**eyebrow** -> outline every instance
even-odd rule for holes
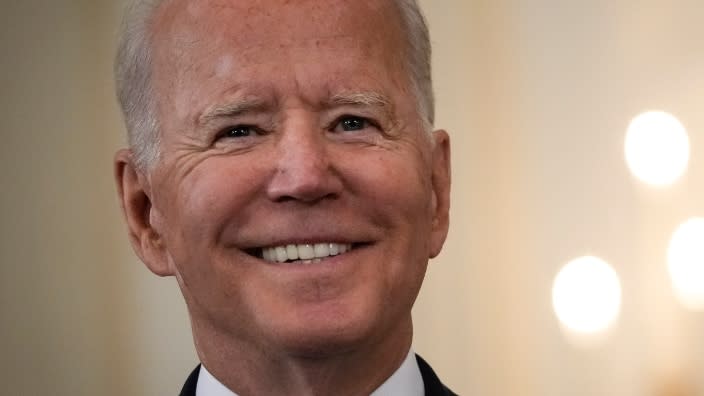
[[[269,106],[263,100],[256,98],[246,98],[229,103],[214,106],[205,111],[198,118],[198,124],[202,126],[223,118],[233,118],[247,113],[263,111]]]
[[[329,107],[349,105],[347,106],[372,107],[380,108],[390,118],[393,114],[393,103],[388,97],[377,92],[370,91],[368,92],[353,92],[336,94],[329,99],[326,104]]]
[[[259,98],[245,98],[232,102],[213,106],[202,113],[197,120],[199,126],[205,126],[219,119],[228,118],[234,118],[252,112],[260,112],[270,107],[265,101]],[[393,114],[393,104],[389,98],[377,92],[369,91],[367,92],[348,92],[336,94],[324,102],[324,107],[350,106],[365,107],[373,107],[381,109],[388,118],[392,118]]]

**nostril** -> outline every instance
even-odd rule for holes
[[[342,188],[342,182],[332,162],[321,143],[306,143],[299,145],[289,143],[278,158],[276,167],[267,186],[267,194],[272,201],[279,202],[295,201],[304,202],[315,202],[335,196]]]

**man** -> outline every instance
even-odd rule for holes
[[[164,0],[150,5],[143,2],[128,11],[116,65],[118,93],[127,125],[130,146],[115,156],[116,181],[132,244],[139,258],[157,275],[176,277],[188,308],[196,349],[202,365],[193,372],[181,395],[451,395],[427,365],[413,354],[411,308],[421,285],[429,259],[440,253],[448,228],[450,176],[449,139],[445,131],[431,131],[433,112],[427,29],[414,0]]]

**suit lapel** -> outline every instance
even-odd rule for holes
[[[198,381],[199,374],[200,368],[199,364],[191,373],[187,379],[179,395],[180,396],[196,396],[196,389]]]
[[[457,395],[441,383],[439,379],[428,363],[423,360],[420,356],[416,355],[416,359],[423,379],[425,391],[425,396],[457,396]]]

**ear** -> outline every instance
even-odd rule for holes
[[[433,131],[432,138],[432,160],[433,218],[430,240],[430,258],[436,257],[440,252],[445,241],[448,232],[449,224],[450,192],[451,181],[450,146],[450,138],[446,131],[442,130]]]
[[[162,236],[152,223],[154,216],[148,178],[138,169],[133,160],[131,150],[123,149],[116,153],[114,160],[114,173],[120,205],[128,227],[128,233],[130,241],[135,252],[151,271],[160,276],[174,275],[168,259],[168,254]]]

